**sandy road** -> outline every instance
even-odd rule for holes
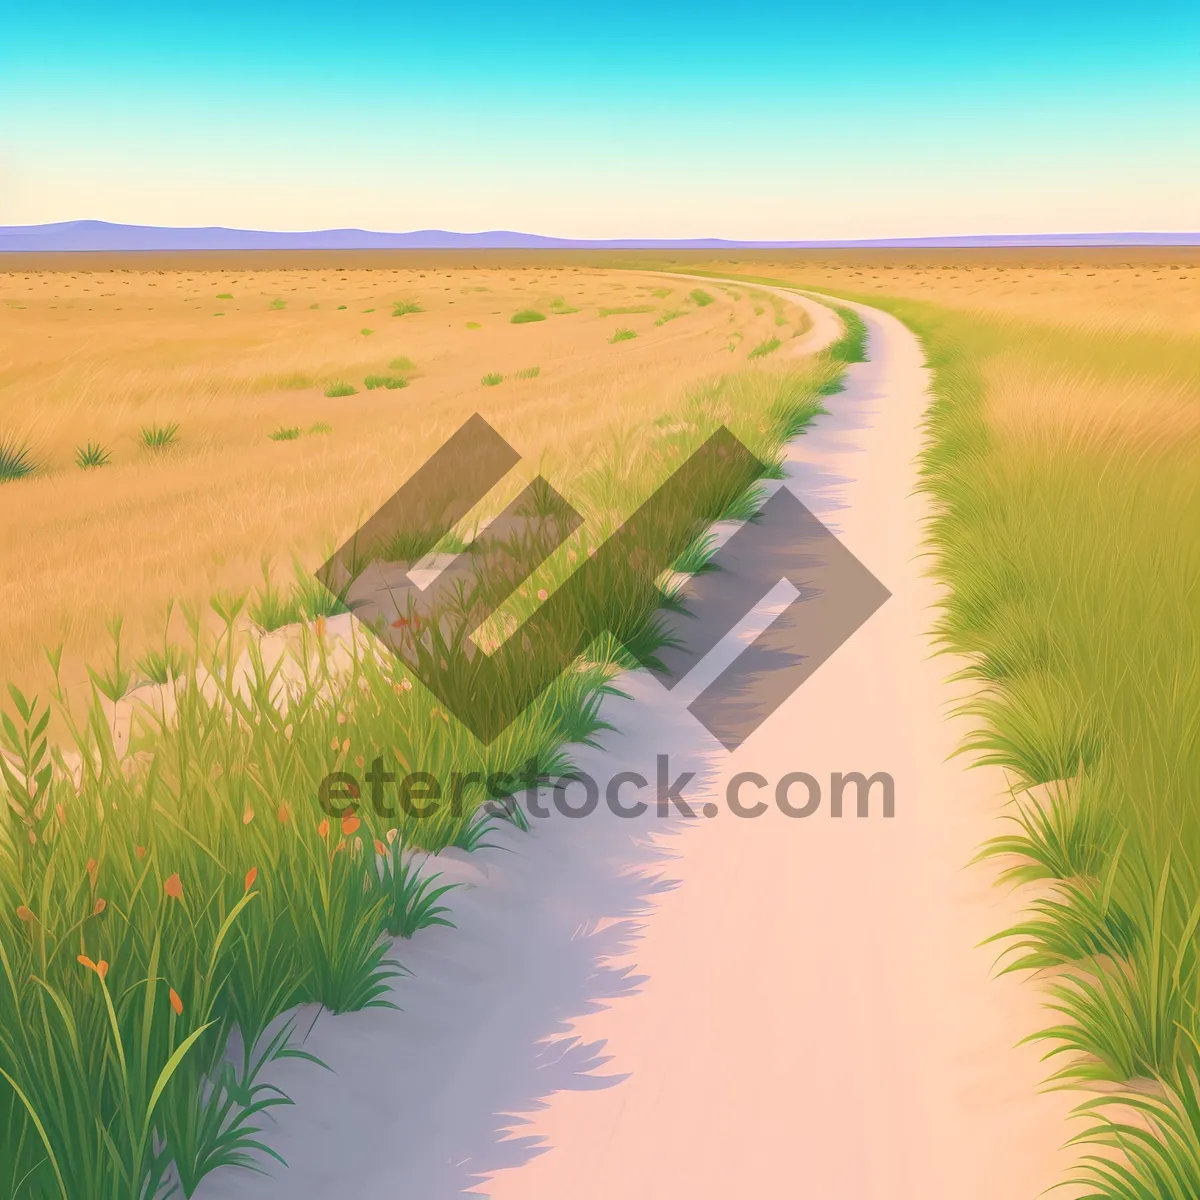
[[[715,818],[620,820],[601,808],[583,821],[552,813],[528,835],[504,834],[504,849],[447,868],[471,886],[455,894],[456,931],[427,931],[402,950],[415,975],[397,988],[404,1014],[366,1013],[317,1021],[308,1044],[337,1074],[285,1063],[275,1077],[297,1102],[269,1137],[292,1166],[269,1177],[220,1172],[205,1182],[201,1196],[441,1200],[470,1193],[502,1200],[620,1200],[799,1197],[809,1200],[1030,1200],[1063,1176],[1070,1097],[1038,1092],[1046,1072],[1038,1050],[1015,1043],[1044,1023],[1032,985],[992,975],[994,952],[977,945],[1014,915],[1014,903],[992,888],[988,869],[965,866],[994,826],[1003,779],[949,757],[964,729],[949,716],[951,660],[932,657],[928,634],[938,593],[919,560],[927,500],[914,492],[928,377],[914,337],[895,319],[866,307],[871,361],[849,368],[848,387],[789,452],[789,485],[892,592],[892,597],[740,750],[728,755],[683,709],[703,681],[687,679],[671,694],[639,674],[604,713],[622,733],[577,758],[598,779],[631,768],[654,780],[658,755],[668,755],[671,777],[690,770],[689,802],[716,804]],[[802,821],[770,808],[756,820],[735,817],[725,803],[727,780],[749,770],[774,783],[789,773],[888,772],[895,781],[895,817],[831,817],[828,802]],[[695,670],[709,679],[788,597],[776,599]],[[807,349],[832,331],[820,306]]]

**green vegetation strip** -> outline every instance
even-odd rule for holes
[[[1057,1082],[1125,1089],[1081,1105],[1090,1121],[1075,1141],[1105,1148],[1085,1156],[1077,1174],[1089,1197],[1123,1200],[1200,1196],[1200,810],[1200,495],[1200,445],[1196,436],[1139,427],[1111,433],[1086,421],[1011,428],[990,419],[984,371],[1014,353],[1027,362],[1030,341],[1019,327],[913,302],[872,298],[920,334],[936,375],[923,480],[939,506],[929,534],[941,574],[953,585],[938,627],[944,647],[967,657],[980,690],[971,707],[980,727],[964,748],[984,762],[1003,766],[1016,781],[1008,831],[982,850],[1005,865],[1009,881],[1039,885],[1024,921],[996,937],[1008,948],[1008,970],[1045,970],[1056,1023],[1035,1035],[1058,1064]],[[1097,354],[1079,354],[1085,336],[1067,330],[1058,343],[1044,328],[1034,342],[1051,389],[1055,370],[1089,369],[1106,359],[1118,378],[1159,367],[1152,354],[1127,337],[1125,361],[1113,361],[1111,337],[1090,334]]]

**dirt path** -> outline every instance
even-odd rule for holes
[[[503,849],[449,868],[474,886],[454,894],[457,931],[428,931],[402,950],[415,976],[397,989],[404,1012],[319,1018],[308,1043],[338,1074],[291,1063],[275,1077],[297,1101],[269,1138],[292,1165],[272,1178],[225,1172],[207,1180],[201,1196],[442,1200],[472,1192],[499,1200],[774,1200],[1030,1200],[1062,1177],[1069,1097],[1038,1092],[1046,1071],[1036,1050],[1014,1044],[1045,1022],[1030,984],[992,977],[993,951],[976,947],[1013,915],[1012,902],[991,888],[987,869],[965,867],[994,824],[1002,778],[949,759],[963,728],[948,717],[950,660],[932,657],[927,637],[937,593],[918,559],[926,499],[913,493],[928,379],[915,338],[892,317],[866,307],[871,361],[849,369],[848,388],[791,451],[788,483],[894,595],[740,750],[727,755],[683,709],[701,682],[688,679],[669,695],[651,678],[629,677],[629,698],[608,703],[605,714],[623,734],[578,759],[598,779],[628,768],[654,779],[657,755],[668,754],[671,774],[696,772],[684,795],[695,805],[715,801],[715,818],[618,820],[602,808],[584,821],[553,814],[527,835],[505,834]],[[749,770],[774,783],[790,772],[807,771],[827,788],[819,810],[806,820],[786,817],[773,807],[753,821],[732,815],[725,803],[727,780]],[[833,771],[887,772],[895,780],[895,816],[830,817],[827,784]],[[709,679],[738,649],[730,638],[693,673]],[[791,597],[777,594],[743,641]]]

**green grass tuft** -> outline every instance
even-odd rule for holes
[[[394,301],[391,315],[394,317],[423,312],[424,310],[420,304],[414,301]]]
[[[715,303],[715,299],[708,293],[701,289],[697,288],[689,293],[689,297],[697,306],[702,307]]]
[[[281,426],[269,434],[270,439],[276,441],[288,441],[298,439],[301,435],[302,431],[300,427],[287,427]]]
[[[405,356],[401,356],[392,359],[388,365],[390,370],[395,371],[412,371],[416,369],[416,365],[411,358]]]
[[[344,381],[336,381],[327,385],[324,391],[324,395],[329,398],[335,398],[344,397],[356,394],[357,390],[352,384]]]
[[[624,328],[618,328],[608,340],[611,343],[615,343],[636,338],[638,336],[635,330]]]
[[[140,438],[144,447],[156,452],[165,450],[175,446],[178,442],[179,423],[169,423],[164,425],[154,424],[140,427]]]
[[[504,376],[499,373],[489,373],[482,377],[481,382],[482,386],[496,386],[503,382]]]
[[[269,307],[272,310],[281,310],[286,308],[286,301],[279,298],[275,298],[270,302]]]
[[[364,380],[364,385],[369,391],[381,387],[390,390],[400,389],[409,386],[409,381],[406,377],[395,375],[367,375]]]
[[[9,482],[28,477],[36,472],[37,467],[32,458],[32,452],[28,445],[17,443],[13,438],[0,439],[0,483]]]
[[[649,313],[655,310],[654,305],[633,305],[628,306],[605,308],[601,308],[597,311],[601,318],[613,315],[629,315]]]
[[[546,320],[545,314],[533,309],[525,309],[514,314],[510,319],[510,323],[519,324],[536,322]]]
[[[100,445],[89,441],[85,446],[77,448],[75,456],[76,465],[83,470],[98,468],[109,465],[111,458],[110,453]]]
[[[333,432],[333,427],[330,423],[322,421],[318,421],[309,426],[307,432],[311,434],[327,434]]]
[[[540,370],[540,366],[534,366],[529,368],[521,369],[516,372],[514,377],[518,379],[530,379],[538,377]]]

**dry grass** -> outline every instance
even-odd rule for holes
[[[729,330],[744,329],[750,345],[776,331],[770,317],[755,318],[749,303],[720,299],[660,328],[652,311],[630,318],[638,338],[610,346],[600,307],[648,307],[662,279],[583,266],[532,268],[515,264],[476,270],[430,260],[408,269],[216,269],[133,259],[54,270],[11,269],[0,277],[0,434],[31,445],[38,475],[0,487],[0,679],[37,680],[44,647],[65,641],[67,676],[81,678],[81,662],[103,653],[108,620],[122,612],[131,650],[156,637],[168,598],[202,604],[218,589],[248,587],[258,580],[264,552],[288,569],[293,551],[311,564],[397,488],[410,471],[471,413],[480,410],[523,454],[530,474],[540,469],[557,483],[618,428],[629,430],[665,411],[699,378],[730,369]],[[141,426],[179,423],[178,446],[153,455],[138,443]],[[405,389],[365,388],[365,376],[386,372],[401,355],[416,364]],[[77,447],[91,439],[112,450],[111,466],[83,473],[73,462]],[[517,389],[480,387],[486,372],[513,373],[539,362],[540,374]],[[331,424],[328,435],[271,440],[273,430]],[[513,326],[510,314],[530,306],[552,314],[543,322]],[[325,389],[343,379],[358,389],[353,396],[326,397]],[[423,311],[389,316],[397,300],[417,303]]]

